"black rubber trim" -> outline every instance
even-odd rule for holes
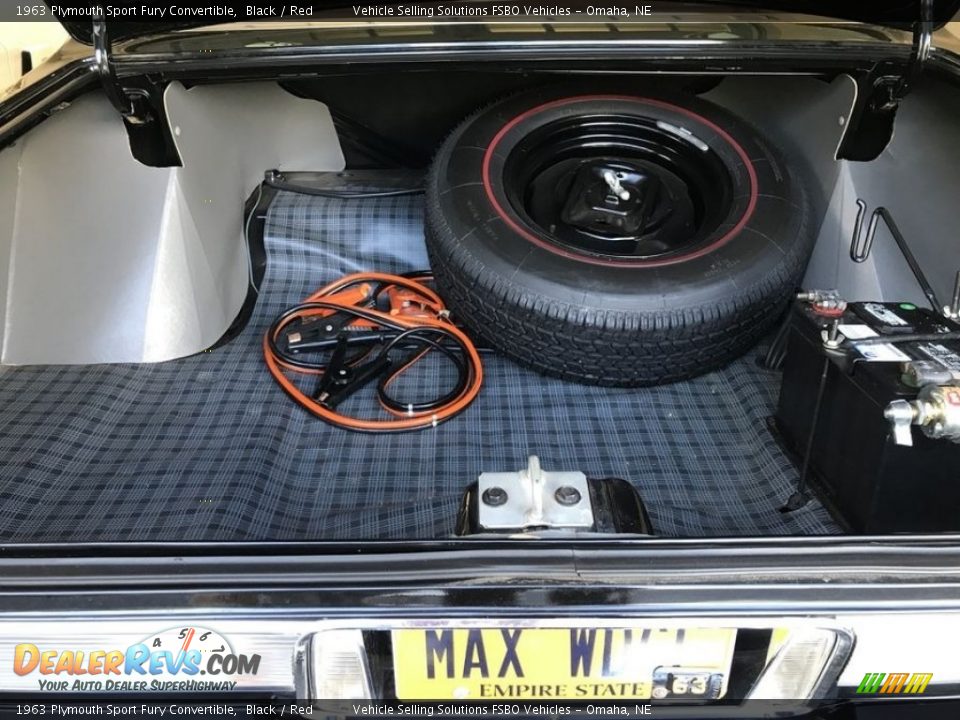
[[[246,230],[246,238],[251,266],[251,282],[248,287],[246,296],[239,312],[224,334],[206,350],[211,351],[228,343],[239,335],[244,330],[252,316],[259,294],[257,289],[262,283],[266,271],[267,259],[264,240],[264,232],[268,210],[278,191],[264,182],[255,189],[244,205],[243,225]]]

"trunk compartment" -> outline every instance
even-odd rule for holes
[[[763,346],[718,371],[693,380],[640,390],[586,387],[544,377],[495,355],[485,355],[485,385],[477,402],[455,420],[428,431],[394,435],[359,434],[330,427],[300,409],[277,387],[263,366],[262,333],[280,312],[341,275],[364,270],[398,273],[427,269],[421,197],[338,199],[259,189],[250,198],[243,228],[251,237],[252,290],[233,328],[208,351],[186,353],[182,342],[165,361],[71,364],[71,342],[43,340],[43,318],[54,333],[65,320],[54,313],[36,313],[32,329],[52,358],[47,362],[9,363],[11,357],[29,355],[10,313],[21,311],[21,289],[7,288],[8,318],[0,380],[1,541],[15,543],[435,539],[452,535],[462,492],[484,471],[516,471],[535,453],[547,470],[582,470],[589,477],[621,477],[633,483],[646,503],[657,536],[688,537],[838,534],[842,528],[816,499],[790,514],[779,511],[796,486],[799,470],[766,426],[777,405],[781,375],[756,363]],[[860,192],[871,202],[892,204],[917,243],[914,250],[942,295],[960,255],[929,230],[932,216],[947,215],[942,181],[955,177],[956,167],[938,161],[909,193],[909,167],[935,158],[959,133],[948,121],[959,102],[934,88],[906,101],[896,144],[874,164],[837,163],[833,158],[853,91],[842,77],[831,84],[808,78],[729,78],[718,84],[694,77],[689,84],[750,120],[799,159],[822,227],[805,287],[838,286],[850,299],[923,301],[891,246],[878,247],[870,263],[853,267],[845,259],[853,203]],[[283,86],[302,103],[319,100],[329,105],[348,164],[340,179],[387,187],[410,182],[411,171],[385,165],[423,165],[431,149],[463,114],[511,86],[545,81],[538,76],[498,76],[497,86],[455,83],[440,73],[423,78],[417,91],[408,76],[292,82]],[[98,316],[83,307],[110,276],[129,279],[151,266],[115,255],[115,245],[82,253],[75,248],[88,237],[54,238],[48,228],[34,231],[41,252],[92,261],[49,291],[60,303],[75,302],[78,324],[107,331],[111,314],[139,312],[135,301],[125,311],[122,281],[106,293],[111,310]],[[124,222],[138,236],[162,236],[157,223],[125,210],[128,193],[169,193],[171,188],[124,189],[125,172],[104,171],[117,218],[109,218],[102,204],[90,206],[84,228]],[[242,240],[235,237],[241,209],[217,201],[213,212],[226,216],[233,256],[207,282],[214,295],[236,311],[245,274]],[[242,132],[218,149],[217,172],[249,194],[251,171],[233,160],[257,134]],[[43,277],[19,259],[15,228],[7,245],[8,282]],[[199,216],[204,187],[181,185],[187,217]],[[203,299],[186,289],[176,297],[203,318]],[[56,171],[56,159],[30,157],[40,177]],[[97,191],[77,185],[71,206],[75,212]],[[186,249],[188,268],[212,257]],[[88,335],[76,345],[85,352],[96,340]],[[153,248],[160,258],[171,248],[158,240]],[[160,331],[181,321],[173,312]],[[63,168],[76,184],[79,169]],[[193,172],[189,156],[180,173]],[[438,382],[427,372],[418,382]]]
[[[714,374],[687,382],[636,391],[581,386],[541,376],[502,358],[485,354],[485,385],[476,403],[457,419],[429,431],[392,435],[361,434],[330,427],[295,406],[266,373],[261,352],[262,333],[278,314],[330,280],[363,268],[398,274],[426,268],[421,198],[338,200],[280,192],[270,205],[265,224],[266,271],[250,322],[237,337],[212,351],[177,360],[145,365],[33,366],[5,369],[0,384],[5,425],[2,453],[20,470],[20,481],[7,490],[0,535],[11,541],[160,541],[172,537],[192,541],[435,538],[452,534],[461,493],[483,471],[511,471],[525,465],[527,454],[538,454],[547,469],[582,470],[592,477],[623,477],[637,484],[658,533],[669,536],[805,534],[837,532],[837,527],[817,504],[786,516],[776,510],[789,495],[797,472],[764,426],[777,401],[778,374],[759,368],[751,355]]]

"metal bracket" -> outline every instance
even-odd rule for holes
[[[923,70],[930,56],[934,24],[933,17],[933,0],[920,0],[920,19],[914,24],[910,56],[905,65],[891,62],[879,63],[870,71],[856,78],[857,98],[837,153],[838,159],[865,161],[874,160],[891,141],[896,113],[902,100],[908,93]]]
[[[480,496],[479,525],[483,530],[522,530],[531,528],[568,529],[591,529],[595,523],[591,499],[586,477],[582,472],[547,472],[542,470],[537,456],[529,456],[528,467],[516,472],[482,473],[478,480],[478,492]]]
[[[114,67],[112,55],[112,46],[109,36],[107,23],[100,5],[98,10],[94,17],[92,25],[92,34],[95,64],[107,98],[125,120],[133,124],[146,124],[155,118],[150,108],[149,93],[145,90],[138,88],[126,88],[120,82]]]

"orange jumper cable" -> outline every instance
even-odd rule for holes
[[[430,428],[459,414],[477,397],[483,376],[479,352],[466,334],[452,323],[442,301],[433,290],[413,278],[377,273],[352,274],[324,287],[307,297],[304,302],[282,314],[264,336],[263,347],[266,364],[277,383],[299,404],[322,419],[338,427],[366,432],[392,432]],[[391,384],[431,352],[440,351],[457,366],[461,377],[453,391],[431,403],[399,403],[386,393]],[[358,418],[336,411],[339,402],[374,379],[379,379],[377,390],[381,406],[393,419]],[[300,360],[294,346],[315,349],[333,349],[326,365]],[[320,385],[313,397],[300,389],[287,373],[297,373],[318,377]],[[346,358],[347,348],[353,344],[365,345],[367,350],[354,358]],[[389,310],[379,309],[377,300],[382,296],[389,300]],[[399,362],[394,356],[402,350],[413,351]],[[321,340],[309,343],[307,336],[318,335]],[[367,360],[377,346],[380,350],[373,360]]]

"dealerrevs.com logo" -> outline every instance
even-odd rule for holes
[[[169,692],[231,691],[239,684],[236,678],[257,674],[260,665],[261,655],[236,653],[228,640],[216,631],[201,627],[167,628],[123,649],[100,648],[94,649],[65,649],[44,647],[34,643],[24,642],[15,646],[13,672],[20,676],[36,676],[39,690],[53,692],[83,691],[128,692],[154,691]]]

